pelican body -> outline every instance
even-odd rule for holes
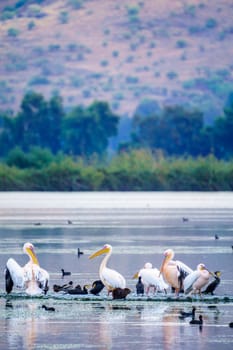
[[[203,293],[205,294],[209,294],[214,295],[214,292],[217,287],[220,283],[220,279],[221,273],[220,271],[215,271],[213,275],[212,275],[214,278],[214,280],[208,285]]]
[[[160,269],[160,273],[162,273],[165,281],[166,282],[173,288],[175,289],[176,294],[180,294],[179,293],[183,288],[183,282],[186,277],[187,276],[194,271],[182,262],[177,260],[173,260],[174,256],[175,255],[173,250],[172,249],[168,249],[164,251],[164,259]]]
[[[141,277],[143,283],[146,289],[146,294],[149,294],[150,287],[154,287],[154,291],[161,291],[166,292],[168,285],[164,282],[163,278],[160,274],[160,272],[157,268],[153,268],[151,263],[147,262],[144,266],[139,272],[138,275],[138,277]],[[133,277],[137,277],[137,274],[136,275]]]
[[[109,268],[106,266],[109,259],[112,253],[112,246],[108,244],[105,244],[103,248],[92,254],[88,259],[92,259],[103,254],[106,254],[101,263],[99,269],[99,275],[100,279],[107,289],[109,294],[113,289],[118,288],[125,288],[126,286],[126,282],[124,277],[118,272],[114,270]]]
[[[184,281],[184,290],[185,294],[193,293],[194,294],[198,293],[201,294],[201,289],[205,286],[206,286],[209,281],[210,276],[211,274],[207,269],[203,263],[201,263],[197,265],[197,269],[187,276]]]
[[[37,295],[44,293],[46,294],[48,290],[49,276],[48,272],[40,267],[38,260],[36,256],[35,251],[33,244],[29,243],[24,243],[23,249],[24,253],[29,256],[29,260],[27,264],[22,268],[13,258],[9,258],[6,264],[5,275],[5,282],[6,292],[9,293],[11,292],[14,286],[20,289],[24,289],[27,294],[32,296]]]

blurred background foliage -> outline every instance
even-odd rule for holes
[[[204,191],[233,190],[233,164],[232,160],[233,152],[233,94],[229,95],[224,109],[221,115],[215,119],[212,125],[205,124],[202,112],[198,110],[187,109],[182,106],[167,106],[162,109],[155,108],[148,109],[148,114],[140,113],[140,108],[128,123],[128,135],[124,141],[118,139],[122,117],[113,113],[108,103],[103,101],[96,101],[86,107],[76,106],[67,112],[64,108],[62,99],[58,94],[47,100],[40,94],[32,91],[25,94],[19,112],[15,114],[0,111],[0,190],[82,191],[99,190],[125,191],[136,190],[178,190]]]

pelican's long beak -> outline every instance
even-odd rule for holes
[[[33,249],[34,248],[27,247],[26,250],[29,255],[31,258],[34,264],[39,265],[39,263],[35,253]]]
[[[137,272],[133,275],[133,279],[138,279],[139,275],[139,272]]]
[[[96,257],[109,252],[111,250],[107,247],[104,247],[102,248],[96,252],[89,256],[89,259],[92,259]]]

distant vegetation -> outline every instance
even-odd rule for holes
[[[49,190],[53,191],[122,190],[193,190],[200,191],[223,190],[233,190],[233,139],[233,94],[230,95],[222,115],[215,119],[213,125],[205,125],[202,112],[178,106],[166,107],[161,111],[156,104],[146,105],[148,114],[143,114],[139,108],[129,125],[131,132],[127,142],[119,143],[114,155],[109,156],[109,147],[113,137],[117,138],[121,118],[112,112],[107,102],[96,101],[87,107],[77,106],[66,113],[60,95],[54,95],[48,102],[41,94],[34,92],[29,92],[23,98],[20,111],[15,115],[0,112],[0,190]]]

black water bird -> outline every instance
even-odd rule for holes
[[[83,290],[80,285],[77,285],[75,288],[67,290],[67,293],[73,295],[84,295],[88,294],[88,285],[84,285]]]
[[[77,253],[78,257],[79,257],[84,254],[80,249],[81,248],[78,248]]]
[[[72,289],[73,287],[73,283],[71,280],[70,282],[66,284],[59,286],[61,285],[54,284],[53,287],[54,292],[65,291],[69,289]]]
[[[92,287],[89,292],[94,295],[99,295],[99,294],[103,289],[105,287],[102,281],[101,280],[97,280],[92,283]]]
[[[194,305],[192,308],[192,311],[188,312],[180,311],[180,315],[184,317],[188,317],[192,316],[192,320],[193,319],[195,318],[195,314],[196,308]]]
[[[219,238],[219,237],[216,233],[215,235],[215,239],[218,240]]]
[[[139,276],[138,279],[138,281],[136,285],[136,289],[137,295],[143,295],[144,293],[144,285],[141,279],[141,276]]]
[[[188,222],[190,220],[186,217],[183,217],[182,220],[184,222]]]
[[[131,293],[131,290],[128,288],[114,288],[112,291],[112,295],[113,299],[124,299],[128,296],[127,295]]]
[[[214,281],[211,282],[206,288],[203,292],[205,294],[209,294],[214,295],[214,292],[217,287],[220,283],[221,279],[220,281],[221,272],[220,271],[216,271],[211,275],[214,277]]]
[[[67,220],[67,222],[69,225],[73,223],[72,222],[71,220]]]
[[[8,300],[6,300],[6,302],[5,307],[8,308],[13,308],[13,307],[12,303]]]
[[[55,310],[55,308],[53,307],[47,307],[46,305],[42,305],[42,308],[46,310],[46,311],[50,311],[54,312]]]
[[[203,323],[203,319],[202,315],[199,315],[199,320],[193,319],[188,323],[193,324],[202,325]]]
[[[62,275],[62,277],[66,276],[70,276],[71,274],[71,272],[67,272],[63,270],[65,269],[61,269]]]
[[[233,322],[230,322],[229,325],[230,328],[233,328]]]
[[[62,290],[65,290],[63,291],[68,290],[73,288],[73,283],[74,282],[70,281],[66,284],[62,285]]]

